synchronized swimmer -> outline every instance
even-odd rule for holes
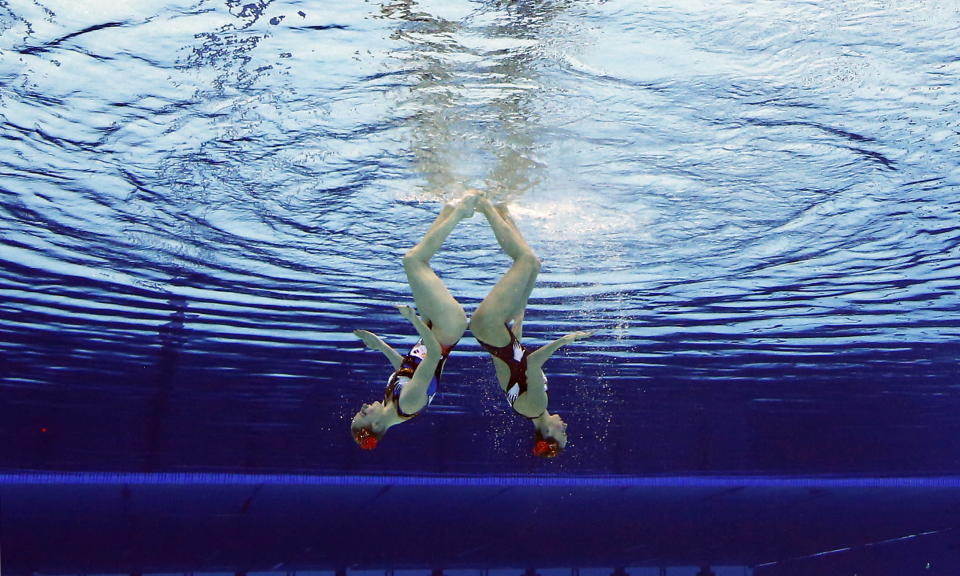
[[[521,343],[523,315],[540,269],[540,262],[510,217],[505,205],[494,205],[479,192],[472,192],[457,203],[446,205],[421,241],[404,256],[403,263],[420,317],[410,306],[399,306],[400,313],[417,329],[420,340],[406,356],[401,355],[374,334],[363,330],[354,331],[368,347],[383,353],[395,369],[389,378],[383,401],[364,405],[352,420],[351,428],[355,441],[364,449],[373,450],[389,428],[414,417],[429,405],[437,391],[443,367],[451,351],[463,335],[468,325],[464,310],[429,265],[429,261],[458,223],[478,210],[484,214],[501,248],[514,262],[481,303],[469,323],[473,336],[491,356],[500,387],[513,410],[532,422],[534,429],[533,454],[548,458],[556,457],[567,444],[566,425],[559,416],[548,412],[547,380],[542,365],[563,345],[591,336],[592,332],[581,331],[568,334],[536,350],[528,350]]]
[[[548,392],[547,379],[542,368],[551,355],[564,345],[590,336],[593,332],[581,331],[568,334],[534,351],[526,349],[521,343],[523,317],[540,268],[540,261],[523,237],[511,218],[505,205],[493,206],[486,198],[480,198],[479,208],[486,217],[500,246],[514,262],[481,303],[470,320],[470,329],[474,337],[492,357],[498,382],[509,404],[516,413],[530,420],[534,428],[535,439],[533,451],[536,456],[556,457],[567,444],[566,425],[559,415],[548,413]]]
[[[465,312],[430,266],[429,261],[438,251],[446,238],[460,221],[473,215],[480,194],[471,194],[456,204],[446,205],[420,242],[403,256],[403,264],[420,317],[408,306],[399,306],[400,313],[413,324],[421,339],[404,357],[371,332],[359,329],[354,332],[368,347],[381,352],[387,357],[394,369],[388,381],[383,400],[364,405],[352,420],[351,429],[355,440],[364,449],[373,450],[390,427],[408,420],[419,414],[430,403],[436,392],[446,358],[465,332],[468,324]]]

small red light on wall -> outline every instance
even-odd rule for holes
[[[45,433],[47,432],[47,428],[45,427],[41,427],[40,431],[43,433]]]

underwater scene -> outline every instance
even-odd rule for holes
[[[0,0],[0,573],[5,574],[266,574],[342,576],[546,576],[955,574],[960,559],[960,0],[705,1],[588,0]]]

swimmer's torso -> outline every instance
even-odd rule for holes
[[[511,341],[506,345],[501,347],[495,347],[478,340],[482,347],[486,350],[496,359],[501,361],[502,365],[496,364],[498,378],[501,388],[504,392],[508,403],[517,413],[527,418],[535,418],[544,412],[545,408],[540,410],[538,415],[530,415],[524,408],[529,381],[543,380],[544,392],[547,392],[547,380],[540,369],[528,370],[528,358],[530,353],[518,340],[512,330],[507,326]]]
[[[445,347],[429,384],[426,394],[427,400],[423,407],[411,414],[404,413],[400,406],[400,398],[404,386],[410,382],[419,366],[427,358],[427,348],[420,340],[402,360],[400,366],[390,377],[384,392],[384,404],[393,403],[398,416],[404,419],[409,419],[417,415],[429,406],[437,392],[442,371],[446,360],[453,347]]]

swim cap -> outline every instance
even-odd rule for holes
[[[378,437],[371,432],[368,428],[360,428],[355,435],[355,440],[362,449],[367,450],[374,450],[377,446],[379,441]]]
[[[559,443],[555,440],[538,439],[535,443],[532,451],[534,455],[547,458],[552,458],[558,455],[560,451]]]
[[[539,440],[534,444],[533,451],[534,455],[538,455],[539,456],[545,454],[549,449],[549,444],[544,440]]]

